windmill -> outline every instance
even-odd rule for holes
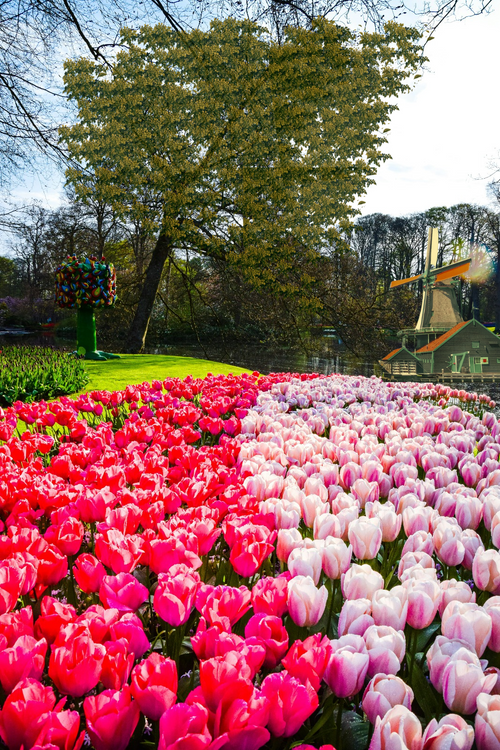
[[[451,283],[451,279],[467,272],[470,266],[471,257],[457,261],[446,266],[436,267],[438,252],[438,228],[429,228],[426,259],[424,273],[401,280],[393,281],[389,287],[394,288],[421,280],[423,284],[423,293],[420,314],[415,328],[401,331],[404,346],[409,336],[415,337],[416,343],[416,348],[429,343],[438,335],[463,321],[458,306],[455,291]]]

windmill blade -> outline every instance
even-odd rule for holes
[[[454,265],[439,273],[435,277],[435,281],[443,281],[447,279],[452,278],[459,275],[465,274],[469,270],[470,264],[470,259],[469,261],[463,262],[459,264],[454,264]]]
[[[391,288],[392,288],[409,283],[413,282],[422,278],[422,274],[418,274],[418,275],[401,280],[396,280],[391,282],[390,287]]]

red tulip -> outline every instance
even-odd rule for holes
[[[171,659],[162,656],[155,651],[145,660],[133,668],[131,682],[131,694],[136,700],[142,713],[149,718],[156,721],[161,717],[164,712],[175,704],[177,697],[178,677],[175,662]]]
[[[75,579],[84,593],[98,593],[103,579],[106,574],[106,570],[102,564],[96,557],[88,553],[83,553],[77,558],[73,567],[73,572]]]
[[[115,576],[104,576],[99,592],[99,597],[106,608],[114,608],[123,613],[128,612],[136,612],[149,597],[149,593],[148,589],[129,573],[120,573]]]
[[[104,687],[108,689],[118,690],[122,688],[127,682],[134,663],[134,655],[128,652],[128,642],[124,639],[120,639],[115,641],[109,641],[105,643],[106,652],[102,664],[102,668],[100,680]]]
[[[255,613],[262,613],[278,617],[282,617],[287,611],[288,581],[290,577],[288,574],[281,574],[277,578],[269,577],[260,578],[253,587],[251,593],[252,606]]]
[[[279,673],[274,673],[267,676],[262,683],[261,692],[269,701],[269,720],[267,725],[272,735],[276,737],[290,737],[295,734],[306,720],[315,711],[319,704],[317,693],[309,681],[304,684],[284,671]]]
[[[47,650],[47,642],[44,638],[38,641],[33,637],[29,635],[23,635],[17,639],[13,646],[0,651],[0,682],[5,692],[10,693],[18,682],[27,678],[41,679],[45,663],[45,657]]]
[[[154,596],[154,608],[157,613],[166,623],[177,627],[186,623],[193,609],[197,592],[201,581],[200,576],[185,565],[177,565],[172,568],[170,573],[164,574],[160,573],[158,577],[158,584]]]
[[[318,633],[307,638],[304,641],[296,640],[286,655],[281,661],[282,665],[290,675],[300,680],[304,685],[309,681],[315,690],[319,690],[323,676],[329,661],[332,652],[330,641],[326,636],[322,637],[322,633]]]
[[[56,639],[59,632],[62,627],[76,620],[76,611],[72,605],[59,603],[55,598],[48,596],[43,596],[41,603],[41,614],[36,621],[34,631],[37,638],[45,638],[49,644],[52,644]]]
[[[56,701],[52,688],[44,686],[35,679],[27,678],[17,684],[13,690],[7,697],[0,713],[0,735],[10,750],[18,750],[22,748],[31,748],[35,743],[49,714],[54,708]]]
[[[63,645],[54,647],[51,654],[49,664],[49,676],[61,693],[77,697],[82,696],[96,686],[100,679],[102,664],[106,651],[105,647],[99,644],[94,644],[88,631],[77,634]]]
[[[272,670],[278,665],[288,648],[288,633],[282,622],[281,618],[261,613],[259,613],[250,618],[245,628],[245,637],[257,639],[266,648],[266,654],[263,666],[267,669]]]
[[[160,735],[158,750],[201,750],[208,747],[212,741],[212,737],[207,727],[208,715],[207,709],[198,704],[189,705],[185,703],[178,703],[167,710],[161,715],[159,727]]]
[[[223,618],[227,618],[232,626],[250,609],[251,593],[245,585],[238,588],[227,586],[219,586],[215,587],[207,585],[202,585],[199,590],[196,597],[196,608],[210,624],[214,624],[223,620]]]
[[[87,726],[87,730],[95,750],[126,750],[139,719],[140,713],[137,702],[132,700],[129,688],[127,686],[121,691],[106,690],[95,696],[85,698],[83,705]]]

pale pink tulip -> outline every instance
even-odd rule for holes
[[[483,608],[491,618],[492,622],[492,630],[488,647],[496,653],[500,653],[500,596],[492,596],[484,603]]]
[[[276,550],[277,558],[282,562],[286,563],[290,554],[293,550],[302,546],[303,542],[302,536],[298,529],[292,529],[279,529],[277,537],[277,545]]]
[[[481,492],[481,500],[483,504],[483,518],[486,529],[490,532],[493,515],[500,511],[500,487],[494,487]]]
[[[410,570],[417,566],[423,569],[435,569],[435,563],[433,558],[425,552],[407,552],[401,559],[398,568],[398,578],[403,582],[409,577],[407,574]]]
[[[477,750],[500,750],[500,695],[489,695],[485,692],[478,695],[477,700],[477,713],[475,719],[475,738]]]
[[[297,529],[301,520],[301,509],[298,504],[291,502],[283,503],[282,501],[275,504],[273,511],[276,529]],[[261,505],[260,512],[264,512],[264,511]]]
[[[351,488],[351,492],[355,498],[359,501],[361,508],[364,508],[367,502],[374,502],[378,500],[380,495],[380,488],[377,481],[367,481],[367,479],[360,478],[353,482]]]
[[[377,502],[373,503],[368,503],[365,507],[365,512],[368,518],[376,517],[380,521],[382,532],[382,541],[385,543],[395,541],[399,534],[402,523],[402,516],[397,514],[393,504],[389,502],[383,504]]]
[[[439,722],[433,718],[426,728],[423,737],[423,743],[422,750],[471,750],[474,740],[474,730],[463,718],[456,714],[447,714]]]
[[[483,505],[480,499],[476,497],[461,496],[456,502],[455,516],[462,529],[471,529],[476,530],[481,522],[483,514]]]
[[[363,694],[362,705],[364,711],[370,723],[375,724],[377,717],[383,718],[390,709],[396,706],[401,705],[411,710],[412,703],[414,699],[414,694],[412,689],[400,678],[392,674],[388,675],[378,674],[370,681]]]
[[[433,534],[433,541],[436,553],[439,559],[448,566],[457,566],[461,564],[465,555],[465,548],[461,540],[462,533],[461,528],[457,525],[451,524],[446,519],[437,524]]]
[[[305,495],[301,502],[301,509],[305,525],[309,528],[313,528],[314,522],[317,515],[323,514],[329,512],[330,508],[328,503],[323,502],[318,495],[311,494],[309,495]]]
[[[477,597],[468,584],[463,581],[458,581],[454,579],[440,581],[441,596],[438,610],[441,618],[443,617],[443,613],[448,604],[453,601],[458,601],[468,603],[475,603]]]
[[[325,586],[317,588],[312,578],[308,576],[298,576],[288,581],[288,591],[287,604],[291,618],[297,625],[310,627],[317,624],[323,615],[328,597],[328,592]]]
[[[485,609],[474,603],[465,603],[461,601],[450,601],[443,612],[441,626],[442,634],[450,639],[459,639],[468,643],[470,648],[480,657],[484,652],[490,639],[492,630],[492,619]]]
[[[352,550],[351,546],[347,546],[343,540],[328,536],[325,540],[325,545],[322,551],[322,563],[323,571],[327,577],[334,580],[338,580],[349,568],[351,562]]]
[[[292,577],[301,576],[301,577],[308,576],[314,580],[315,587],[319,582],[322,570],[322,554],[320,550],[313,548],[307,548],[303,547],[292,550],[288,558],[287,563],[288,569]]]
[[[405,554],[409,552],[424,552],[431,556],[434,551],[434,546],[431,532],[417,531],[408,537],[403,546],[401,557],[404,557]]]
[[[360,565],[356,564],[352,564],[348,571],[342,575],[341,582],[342,590],[343,594],[346,599],[371,598],[374,592],[384,588],[384,580],[380,573],[376,572],[367,564]]]
[[[355,463],[351,460],[346,463],[342,466],[340,470],[339,479],[341,486],[345,489],[351,488],[356,480],[361,478],[361,468],[359,464]]]
[[[324,482],[322,477],[318,476],[309,476],[305,482],[303,489],[306,495],[314,495],[319,496],[322,502],[328,502],[328,490]]]
[[[363,636],[370,659],[368,671],[369,676],[372,677],[377,674],[398,674],[405,653],[406,645],[404,632],[395,630],[392,626],[381,626],[373,625],[366,630]]]
[[[461,539],[465,549],[465,554],[461,565],[468,570],[472,570],[473,560],[479,548],[484,549],[483,543],[478,533],[471,529],[465,529],[462,533]]]
[[[444,669],[442,677],[443,693],[443,698],[448,709],[461,714],[470,715],[476,711],[476,700],[480,693],[490,693],[496,683],[496,674],[484,675],[481,666],[462,659],[456,654]]]
[[[479,548],[474,557],[472,567],[472,575],[477,588],[483,591],[488,591],[495,595],[500,594],[500,553],[496,550],[486,550]]]
[[[397,705],[389,710],[383,718],[377,717],[373,734],[369,750],[421,750],[422,740],[422,728],[419,720],[416,715],[403,705]]]
[[[342,535],[342,529],[341,524],[336,515],[328,512],[319,514],[315,517],[313,525],[313,535],[315,539],[325,539],[330,536],[340,539]]]
[[[346,635],[331,641],[332,654],[324,675],[324,680],[335,695],[340,698],[344,698],[352,696],[359,692],[363,686],[369,663],[369,658],[363,637],[355,635]]]
[[[436,581],[408,579],[402,584],[406,591],[408,599],[407,624],[416,629],[422,629],[428,627],[432,622],[437,613],[441,592],[439,585]]]
[[[372,617],[376,625],[388,625],[398,630],[404,630],[406,623],[408,603],[406,590],[401,586],[395,586],[390,591],[383,589],[375,592],[372,597]]]
[[[438,516],[437,512],[432,508],[423,504],[416,507],[406,507],[402,513],[404,530],[406,535],[410,536],[418,531],[422,531],[429,532],[432,527],[432,520]]]
[[[429,671],[429,677],[432,684],[439,693],[442,693],[443,687],[442,679],[445,667],[457,654],[457,658],[468,660],[472,663],[481,666],[479,659],[475,653],[471,651],[468,643],[457,639],[451,640],[439,634],[435,639],[427,653],[426,659]]]
[[[343,605],[339,616],[338,627],[338,633],[339,637],[350,634],[363,636],[365,632],[374,622],[371,612],[371,603],[369,599],[361,598],[360,599],[346,600]]]
[[[363,517],[355,520],[350,523],[348,533],[348,538],[356,558],[361,560],[374,559],[377,555],[381,545],[382,539],[382,531],[380,521],[376,518],[369,518]]]
[[[336,516],[340,524],[341,528],[341,537],[346,543],[348,540],[348,533],[349,527],[351,522],[355,521],[359,516],[359,506],[353,506],[348,508],[344,508],[337,513]]]

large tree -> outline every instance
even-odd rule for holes
[[[131,351],[141,350],[165,261],[177,251],[186,248],[234,263],[258,285],[269,281],[286,284],[296,252],[317,254],[325,244],[333,242],[355,213],[354,202],[372,182],[378,166],[385,158],[383,128],[396,106],[394,97],[409,89],[408,79],[422,63],[417,31],[389,22],[382,33],[356,33],[324,20],[316,21],[311,30],[290,28],[280,45],[271,39],[267,31],[250,22],[213,22],[209,31],[179,35],[163,25],[122,32],[123,49],[112,68],[84,59],[66,63],[65,89],[78,108],[77,124],[61,128],[61,136],[73,159],[82,166],[67,169],[67,178],[83,201],[100,196],[126,221],[138,220],[157,237],[129,338]],[[307,292],[306,278],[301,291]]]

